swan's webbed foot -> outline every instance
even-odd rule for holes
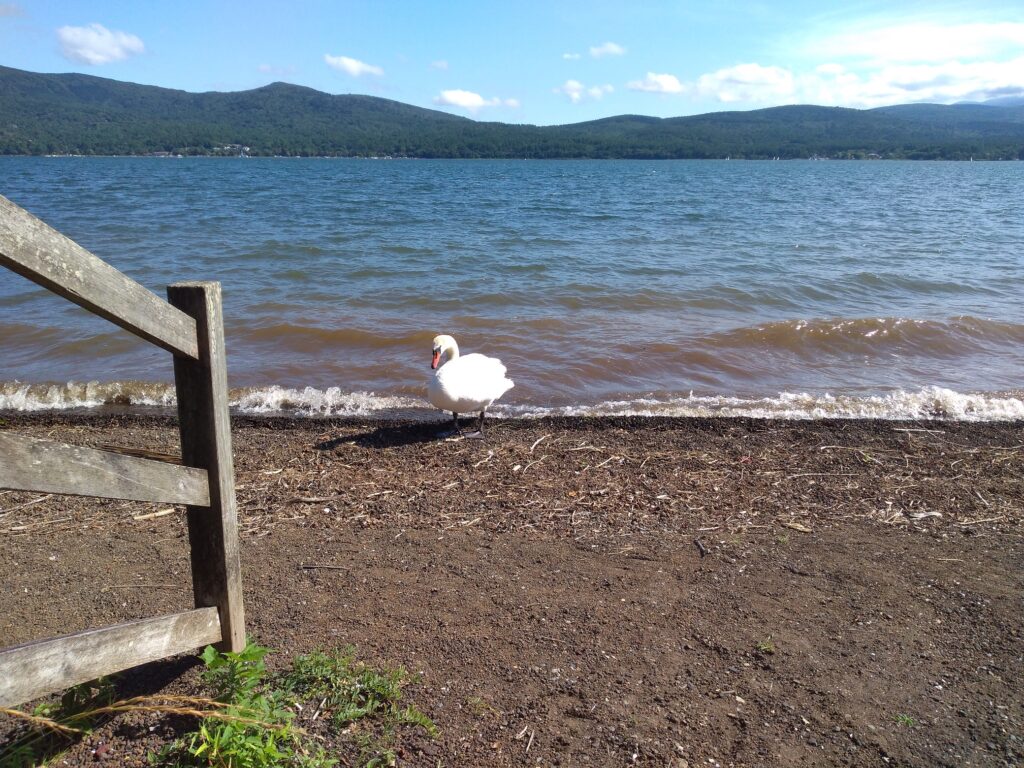
[[[457,413],[453,413],[453,418],[452,429],[440,432],[437,435],[438,438],[447,439],[464,436],[459,424]]]
[[[468,439],[484,439],[484,433],[483,429],[485,412],[481,410],[476,431],[463,435]]]

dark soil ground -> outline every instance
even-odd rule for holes
[[[436,425],[238,419],[234,436],[248,632],[285,664],[295,653],[354,644],[364,660],[422,673],[405,695],[438,724],[436,740],[413,728],[399,736],[399,766],[997,766],[1024,763],[1024,424],[617,419],[494,421],[484,442],[435,440]],[[0,491],[0,646],[191,607],[187,543],[181,512],[140,519],[163,506]],[[72,442],[177,452],[176,428],[165,418],[110,416],[6,417],[1,428]],[[182,724],[122,717],[71,748],[58,765],[139,765]],[[196,666],[180,657],[125,674],[122,691],[200,691]],[[341,751],[342,765],[355,765],[356,753]],[[0,743],[13,726],[0,717]]]

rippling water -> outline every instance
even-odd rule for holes
[[[627,161],[382,161],[263,159],[0,158],[0,192],[156,292],[182,278],[223,281],[230,381],[240,409],[354,413],[422,407],[432,335],[451,332],[463,348],[502,357],[517,385],[504,399],[505,413],[585,412],[726,413],[1024,418],[1024,174],[1019,163]],[[10,273],[0,274],[0,407],[25,408],[118,402],[169,403],[170,356]]]

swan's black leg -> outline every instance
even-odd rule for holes
[[[481,410],[478,422],[477,430],[471,433],[465,435],[465,437],[472,439],[479,439],[483,438],[483,427],[485,411]]]
[[[452,412],[453,420],[453,427],[451,430],[438,433],[437,437],[443,438],[447,438],[462,434],[459,424],[457,412]]]

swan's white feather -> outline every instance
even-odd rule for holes
[[[428,391],[430,401],[436,408],[457,413],[472,413],[484,410],[514,386],[514,382],[506,377],[506,368],[500,360],[477,353],[471,353],[447,361],[436,370],[430,381]]]

